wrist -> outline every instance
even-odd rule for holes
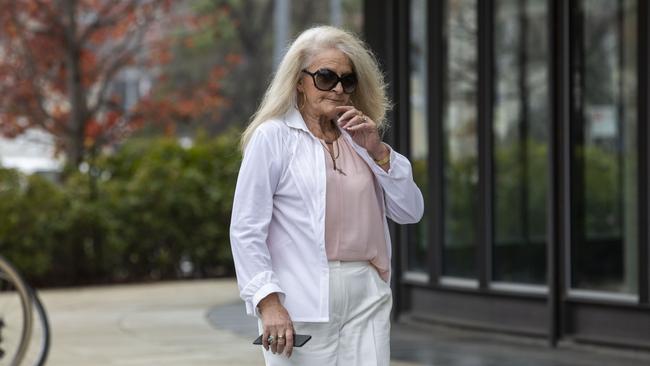
[[[386,144],[382,143],[380,143],[379,148],[376,149],[370,152],[369,151],[370,155],[377,164],[382,163],[379,165],[383,165],[385,164],[389,161],[390,155],[390,149]]]
[[[281,304],[279,297],[276,293],[272,293],[260,300],[257,306],[259,312],[262,313],[264,309],[272,308],[276,306],[280,306]]]

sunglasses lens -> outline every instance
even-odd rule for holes
[[[326,69],[321,69],[316,72],[315,79],[315,83],[318,88],[325,91],[329,91],[334,87],[338,80],[337,74],[330,70]]]
[[[349,75],[341,79],[341,82],[344,92],[348,94],[352,93],[356,89],[357,81],[355,76],[353,75]]]
[[[356,75],[352,74],[349,74],[343,77],[339,77],[337,73],[329,69],[320,69],[312,74],[307,71],[303,70],[305,72],[312,75],[316,88],[322,91],[329,91],[335,88],[340,81],[344,92],[347,94],[351,94],[356,88],[357,82]]]

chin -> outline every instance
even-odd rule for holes
[[[327,116],[330,118],[335,118],[337,115],[337,111],[335,107],[336,107],[343,104],[335,104],[327,103],[326,105],[322,105],[321,109],[320,110],[321,115]]]
[[[323,115],[325,115],[332,119],[336,119],[338,116],[338,111],[333,107],[329,108],[327,108],[323,111]]]

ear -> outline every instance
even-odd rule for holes
[[[301,78],[298,82],[297,87],[296,87],[298,92],[300,93],[304,93],[304,89],[302,81],[302,80]]]

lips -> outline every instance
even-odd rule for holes
[[[325,99],[335,103],[344,103],[344,101],[342,100],[327,98]]]

